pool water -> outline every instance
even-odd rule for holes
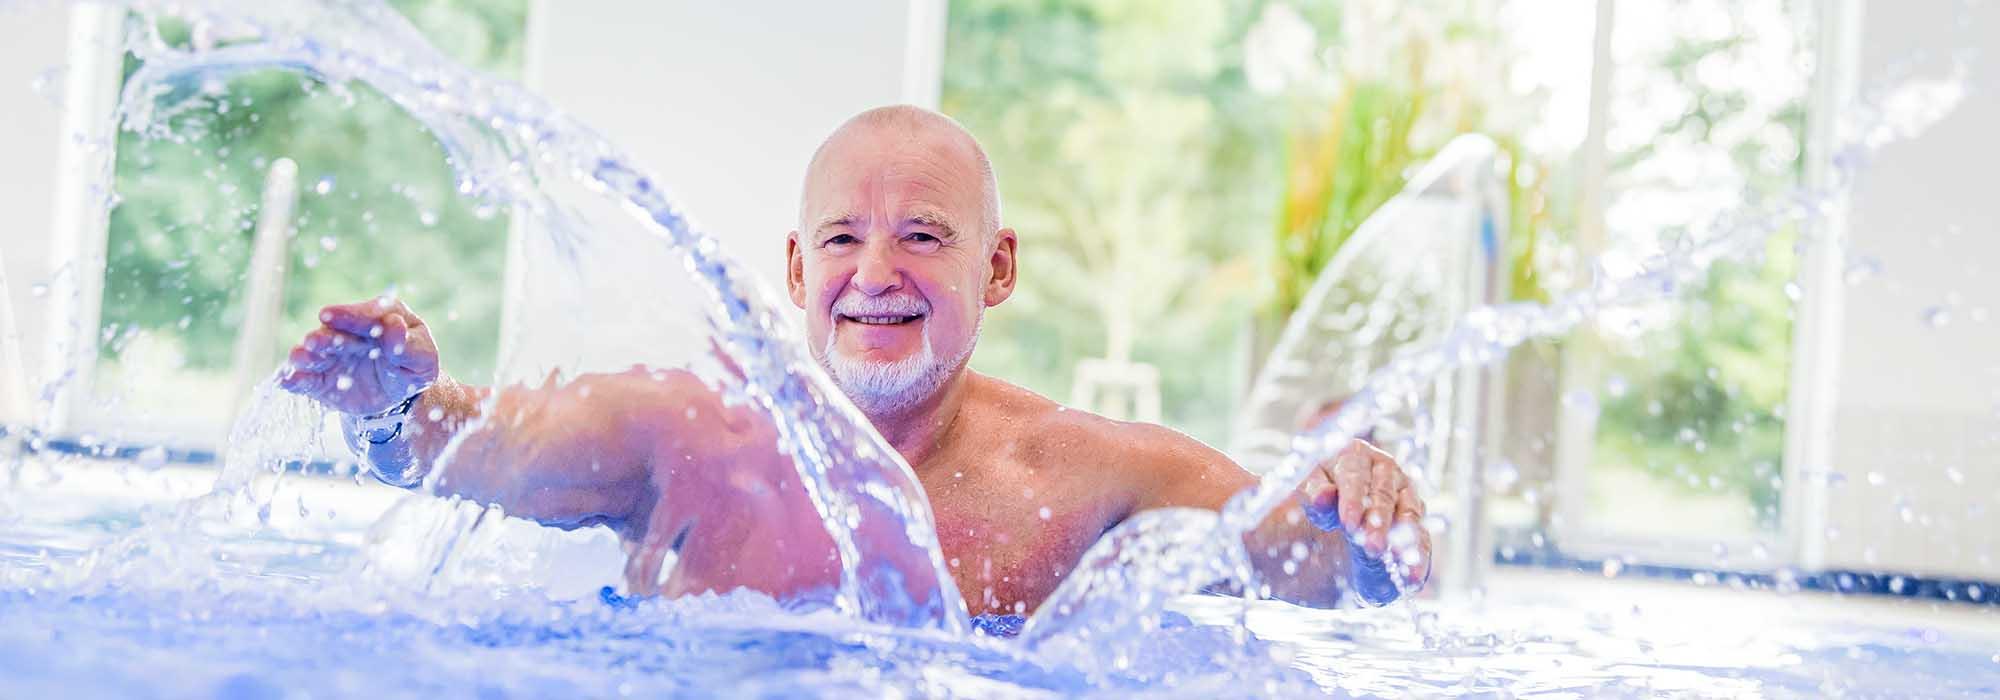
[[[668,600],[627,600],[602,590],[618,569],[597,534],[560,534],[515,521],[486,529],[492,542],[472,548],[432,584],[411,587],[394,576],[396,554],[365,526],[373,519],[404,521],[450,511],[426,499],[346,480],[293,476],[273,490],[273,503],[338,503],[347,514],[277,507],[263,527],[211,527],[171,552],[146,534],[202,474],[76,463],[60,465],[61,480],[29,480],[1,493],[9,515],[0,530],[0,697],[237,698],[350,697],[1054,697],[1058,696],[1263,697],[1309,696],[1630,697],[1980,697],[2000,693],[2000,620],[1991,606],[1721,590],[1684,584],[1502,569],[1482,600],[1427,600],[1380,609],[1327,611],[1217,597],[1186,597],[1171,606],[1175,621],[1156,634],[1097,655],[1040,654],[1015,640],[981,633],[964,636],[867,624],[826,611],[787,611],[768,598],[747,593]],[[125,566],[110,566],[90,552],[121,543]],[[91,509],[78,494],[123,485]]]

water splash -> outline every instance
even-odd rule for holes
[[[233,1],[126,2],[138,17],[130,46],[143,62],[128,80],[119,108],[124,128],[158,138],[175,138],[170,121],[198,105],[208,82],[252,69],[284,68],[333,84],[366,83],[433,131],[461,178],[460,194],[510,205],[554,238],[558,247],[573,248],[588,229],[578,212],[552,199],[543,189],[548,180],[572,180],[620,203],[680,258],[707,294],[706,321],[743,376],[740,395],[770,415],[841,555],[842,578],[835,605],[868,619],[964,632],[967,616],[939,553],[927,502],[910,469],[803,353],[804,345],[761,287],[712,238],[700,232],[659,186],[605,140],[515,85],[474,73],[438,55],[400,15],[381,3],[281,3]],[[203,39],[193,50],[179,50],[160,38],[158,26],[166,17],[188,22]]]
[[[334,83],[357,81],[374,87],[432,128],[464,179],[462,193],[516,206],[554,236],[582,234],[574,214],[539,189],[548,177],[584,182],[624,204],[681,257],[711,296],[707,320],[745,376],[742,393],[773,416],[843,557],[841,607],[869,619],[963,632],[966,616],[939,555],[930,515],[912,474],[819,372],[765,294],[676,208],[659,186],[593,133],[563,117],[524,90],[468,72],[435,55],[395,13],[370,2],[329,7],[223,1],[162,3],[135,1],[128,4],[150,20],[171,16],[202,25],[207,36],[227,39],[188,52],[168,47],[146,23],[133,46],[144,62],[128,83],[121,115],[126,127],[169,139],[168,120],[199,98],[202,79],[258,68],[285,67]],[[1733,212],[1718,218],[1714,236],[1685,242],[1625,276],[1601,275],[1591,287],[1546,305],[1507,305],[1479,309],[1465,316],[1440,343],[1398,358],[1370,376],[1361,392],[1324,425],[1296,438],[1282,463],[1258,487],[1233,499],[1224,512],[1159,511],[1139,515],[1102,538],[1029,626],[1026,638],[1040,648],[1076,650],[1082,660],[1108,649],[1114,666],[1130,646],[1084,644],[1141,638],[1162,624],[1165,601],[1218,580],[1251,580],[1240,545],[1242,534],[1264,519],[1307,473],[1380,416],[1409,408],[1422,385],[1455,368],[1492,363],[1527,339],[1561,335],[1600,310],[1658,299],[1686,286],[1716,261],[1752,254],[1784,222],[1813,218],[1846,185],[1867,154],[1938,119],[1962,93],[1955,78],[1892,93],[1877,118],[1835,156],[1837,184],[1824,190],[1800,192],[1770,208]],[[233,442],[217,494],[244,494],[269,467],[272,451],[245,440]],[[317,424],[311,416],[270,409],[267,395],[252,407],[252,438],[283,436],[282,425]]]
[[[1225,580],[1211,563],[1242,560],[1243,537],[1265,520],[1320,465],[1329,461],[1380,418],[1419,408],[1412,400],[1437,379],[1456,369],[1496,363],[1527,340],[1561,336],[1601,311],[1668,299],[1697,282],[1716,262],[1750,259],[1763,250],[1766,240],[1791,222],[1813,222],[1850,186],[1869,157],[1884,146],[1917,135],[1952,111],[1964,94],[1968,62],[1958,55],[1943,78],[1898,81],[1849,111],[1841,132],[1848,137],[1831,156],[1832,176],[1824,187],[1800,188],[1768,205],[1752,204],[1716,215],[1702,238],[1687,237],[1620,276],[1600,270],[1587,288],[1563,295],[1546,304],[1514,303],[1479,307],[1462,316],[1439,341],[1402,354],[1368,375],[1358,391],[1329,419],[1293,438],[1289,452],[1256,486],[1232,498],[1217,521],[1190,513],[1173,513],[1156,518],[1129,521],[1101,538],[1084,556],[1078,571],[1092,570],[1093,576],[1071,576],[1044,605],[1062,614],[1031,619],[1022,634],[1029,644],[1084,638],[1115,646],[1122,636],[1098,633],[1084,622],[1103,618],[1112,609],[1127,617],[1145,617],[1163,600]],[[1128,556],[1119,550],[1147,540],[1143,532],[1172,532],[1182,529],[1212,534],[1144,557]],[[1254,592],[1255,580],[1246,568],[1232,578]]]
[[[231,430],[220,472],[208,493],[165,508],[142,512],[137,526],[71,564],[51,568],[50,583],[85,594],[112,590],[135,581],[213,581],[223,572],[250,564],[231,560],[218,544],[271,527],[275,498],[286,476],[320,450],[319,431],[325,423],[326,411],[317,405],[277,389],[273,380],[257,386],[244,417]]]

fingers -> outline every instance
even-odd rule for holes
[[[1431,568],[1431,538],[1423,523],[1426,507],[1418,493],[1415,482],[1403,475],[1394,500],[1394,521],[1388,533],[1387,543],[1406,585],[1419,587],[1428,581]]]
[[[366,337],[378,337],[383,331],[376,328],[390,316],[401,317],[408,327],[419,327],[423,322],[400,301],[387,296],[358,302],[325,306],[319,314],[320,321],[328,327],[348,333]]]
[[[1396,494],[1400,487],[1401,472],[1392,460],[1375,458],[1372,454],[1369,458],[1369,472],[1362,527],[1363,546],[1372,555],[1378,555],[1387,549],[1389,529],[1396,500]]]
[[[286,369],[290,372],[307,371],[318,372],[326,369],[331,366],[331,358],[301,345],[293,348],[288,355]]]
[[[1350,538],[1358,537],[1363,532],[1365,504],[1370,470],[1366,455],[1353,450],[1346,450],[1337,458],[1334,467],[1333,482],[1340,496],[1337,505],[1340,522]]]
[[[1343,529],[1352,548],[1349,553],[1370,562],[1382,562],[1387,553],[1395,575],[1410,586],[1420,586],[1429,578],[1431,539],[1422,522],[1427,512],[1415,482],[1405,474],[1393,456],[1364,441],[1358,439],[1327,465],[1314,472],[1300,488],[1301,506],[1322,530]],[[1329,510],[1337,511],[1337,519],[1322,525],[1317,516]]]
[[[297,369],[295,364],[293,368],[283,373],[279,380],[278,386],[283,389],[294,393],[307,394],[316,393],[319,387],[323,385],[325,378],[322,373],[309,370]]]
[[[412,348],[413,343],[421,336],[427,341],[425,334],[413,334],[407,320],[400,314],[386,315],[377,326],[380,330],[378,341],[384,361],[392,366],[419,373],[427,372],[436,368],[437,362],[434,352],[425,352],[423,348]]]
[[[1341,529],[1342,525],[1339,519],[1337,508],[1338,500],[1338,492],[1327,469],[1314,469],[1301,486],[1300,491],[1301,507],[1306,517],[1311,524],[1322,531],[1331,531]]]
[[[1405,476],[1402,480],[1402,488],[1397,492],[1396,507],[1396,514],[1398,521],[1407,516],[1414,520],[1420,521],[1427,513],[1426,506],[1416,491],[1415,482]]]
[[[1399,501],[1397,518],[1390,532],[1390,546],[1395,555],[1394,560],[1408,585],[1420,585],[1428,580],[1431,564],[1431,547],[1430,536],[1416,513],[1421,510],[1421,504],[1411,508]]]
[[[308,333],[299,346],[313,353],[330,358],[347,358],[365,355],[373,345],[369,340],[361,336],[333,329],[322,327]]]

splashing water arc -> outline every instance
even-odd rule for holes
[[[1898,81],[1862,99],[1839,124],[1840,142],[1830,158],[1833,169],[1829,182],[1816,188],[1801,187],[1774,201],[1717,213],[1702,237],[1681,239],[1676,246],[1643,261],[1636,271],[1619,276],[1600,271],[1589,286],[1543,304],[1523,302],[1475,308],[1458,318],[1438,341],[1403,352],[1368,375],[1358,391],[1330,418],[1296,436],[1277,467],[1264,474],[1258,484],[1232,498],[1219,517],[1203,511],[1164,511],[1121,524],[1086,552],[1075,576],[1065,580],[1044,606],[1056,613],[1031,619],[1022,635],[1030,645],[1087,634],[1092,625],[1129,625],[1150,619],[1171,595],[1192,593],[1223,578],[1249,583],[1255,580],[1247,566],[1226,564],[1242,561],[1243,537],[1273,512],[1309,475],[1311,469],[1332,459],[1375,421],[1398,411],[1424,411],[1412,401],[1420,389],[1455,369],[1498,363],[1512,349],[1530,340],[1561,336],[1603,310],[1672,298],[1719,262],[1756,256],[1767,240],[1788,222],[1813,222],[1849,187],[1872,154],[1889,144],[1916,136],[1951,112],[1962,98],[1969,67],[1962,55],[1952,57],[1947,77]],[[1177,542],[1146,557],[1129,557],[1120,550],[1134,540],[1156,543],[1172,532]],[[1083,613],[1118,608],[1118,617]],[[1187,537],[1189,531],[1205,533],[1206,537]]]
[[[568,177],[618,201],[682,258],[693,279],[712,297],[704,309],[707,322],[743,374],[746,397],[772,416],[840,553],[842,572],[836,604],[869,620],[961,631],[968,618],[939,554],[930,513],[911,470],[801,351],[802,346],[763,288],[674,205],[661,187],[600,137],[515,85],[474,73],[441,56],[395,11],[380,3],[236,2],[127,2],[139,18],[130,45],[144,62],[128,81],[119,108],[123,129],[166,137],[166,120],[200,94],[201,80],[257,68],[285,67],[329,83],[365,82],[432,130],[461,179],[460,194],[511,205],[554,236],[583,236],[571,213],[543,193],[537,181]],[[168,16],[205,29],[198,34],[227,41],[188,52],[171,49],[157,36],[157,21]]]

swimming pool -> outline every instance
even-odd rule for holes
[[[1371,610],[1324,611],[1218,597],[1183,597],[1170,606],[1181,618],[1112,658],[1039,655],[1014,640],[981,633],[964,636],[867,624],[826,612],[787,611],[753,593],[633,602],[599,592],[620,567],[608,533],[560,533],[516,521],[474,529],[479,535],[429,587],[408,586],[395,574],[397,551],[370,537],[369,524],[384,514],[406,523],[450,511],[433,500],[339,478],[290,475],[272,491],[267,527],[212,525],[181,552],[123,550],[128,567],[89,568],[90,552],[160,522],[183,499],[204,493],[215,472],[194,468],[73,459],[29,464],[5,493],[8,518],[0,527],[0,697],[795,697],[1307,696],[1634,697],[1977,697],[2000,692],[2000,619],[1992,605],[1749,591],[1555,571],[1501,570],[1480,599],[1428,600]]]
[[[1214,597],[1175,597],[1163,626],[1040,648],[1002,636],[885,626],[823,611],[789,610],[754,594],[634,601],[615,595],[621,552],[602,529],[563,533],[355,479],[293,473],[235,472],[244,482],[216,488],[217,471],[170,465],[143,450],[128,461],[33,456],[19,467],[0,463],[0,632],[0,697],[597,696],[1278,696],[1332,694],[1363,696],[1976,696],[2000,692],[2000,640],[1992,606],[1782,594],[1552,572],[1504,571],[1471,595],[1368,610],[1324,611]],[[134,85],[199,86],[198,78],[247,66],[278,66],[375,84],[424,117],[468,174],[467,195],[542,204],[550,198],[520,182],[488,139],[544,157],[638,213],[649,241],[674,250],[717,303],[697,314],[740,361],[784,424],[826,441],[799,458],[802,478],[824,477],[836,512],[892,468],[870,473],[873,435],[822,394],[747,279],[698,232],[652,180],[585,129],[517,90],[465,78],[448,66],[395,62],[368,31],[332,32],[305,21],[303,30],[187,53],[156,46]],[[1548,309],[1486,309],[1398,376],[1419,379],[1467,357],[1489,357],[1528,334],[1555,334],[1621,291],[1612,283]],[[1139,578],[1100,592],[1101,612],[1135,619],[1151,611],[1127,600],[1171,586]],[[182,107],[200,91],[168,89],[125,107]],[[1286,444],[1300,455],[1346,438],[1318,432]],[[1677,259],[1646,273],[1666,283],[1692,269]],[[551,238],[604,234],[597,226],[549,226]],[[1612,281],[1634,296],[1662,287],[1638,276]],[[935,554],[924,523],[906,543]],[[1267,481],[1263,494],[1282,496],[1297,478]],[[893,510],[898,524],[929,516],[921,507]],[[216,3],[252,17],[252,3]]]

